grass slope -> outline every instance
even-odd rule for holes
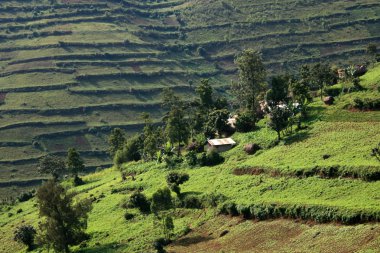
[[[212,1],[186,0],[144,2],[131,0],[115,1],[75,1],[61,0],[52,6],[48,0],[23,1],[5,0],[0,3],[0,108],[1,117],[0,143],[22,141],[30,144],[13,153],[16,148],[4,146],[4,154],[13,154],[5,160],[13,159],[16,172],[9,173],[9,169],[0,164],[1,182],[12,181],[15,193],[21,190],[19,181],[27,179],[26,174],[36,179],[35,158],[50,152],[64,152],[74,137],[81,139],[76,146],[86,154],[93,152],[92,156],[86,155],[86,163],[92,167],[109,165],[110,161],[103,157],[97,160],[97,152],[106,150],[106,136],[114,125],[122,127],[131,131],[141,128],[139,114],[143,111],[149,111],[156,120],[162,116],[158,103],[160,91],[166,87],[173,87],[176,92],[188,96],[202,77],[211,77],[213,85],[222,93],[233,78],[235,69],[233,62],[234,55],[245,48],[260,49],[271,74],[294,68],[301,64],[321,60],[341,65],[365,60],[364,48],[369,42],[378,43],[380,36],[378,28],[380,7],[376,0],[354,1],[310,1],[306,2],[265,0],[251,3],[243,0]],[[43,123],[62,122],[61,126],[39,128],[36,124],[28,127],[16,124],[37,121]],[[78,120],[85,121],[81,128],[65,123]],[[32,146],[33,141],[39,142],[42,148],[38,149]],[[11,190],[2,188],[0,194],[8,194]],[[88,145],[93,139],[97,140],[96,145]],[[13,124],[12,130],[2,128]]]

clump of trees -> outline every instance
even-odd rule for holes
[[[137,160],[164,162],[168,168],[172,168],[185,161],[191,166],[201,164],[201,160],[196,153],[202,153],[208,138],[221,137],[230,133],[231,129],[228,123],[229,113],[228,109],[228,104],[225,99],[214,95],[215,93],[208,79],[203,79],[194,91],[198,96],[195,100],[185,101],[174,93],[173,89],[164,89],[161,95],[162,99],[161,105],[163,109],[167,111],[162,120],[162,124],[154,124],[148,113],[143,113],[142,118],[146,122],[142,132],[134,137],[128,138],[123,130],[119,129],[114,129],[109,137],[110,153],[114,153],[114,164],[120,168],[123,163]],[[184,158],[181,156],[187,145],[189,151],[193,151]]]
[[[69,148],[67,154],[66,161],[60,157],[53,155],[47,155],[43,157],[39,160],[38,169],[39,173],[44,174],[50,174],[55,182],[59,180],[67,171],[71,174],[73,178],[73,182],[74,186],[80,185],[84,183],[82,179],[77,175],[84,171],[85,167],[84,162],[79,153],[75,148]]]
[[[61,176],[65,173],[66,169],[66,165],[64,160],[57,156],[50,155],[46,155],[39,160],[39,164],[38,169],[39,173],[44,174],[50,174],[54,180],[58,180],[60,176]]]

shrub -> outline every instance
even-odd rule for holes
[[[190,166],[192,167],[197,165],[197,156],[195,151],[190,151],[186,154],[185,159],[186,163]]]
[[[128,203],[128,207],[133,208],[137,208],[143,213],[149,213],[150,211],[150,202],[149,202],[144,194],[140,192],[134,192],[130,197]]]
[[[28,248],[28,251],[32,250],[34,247],[34,240],[36,233],[36,231],[33,226],[29,225],[23,225],[19,227],[14,231],[14,240],[21,243],[25,244]]]
[[[204,207],[202,201],[198,196],[194,195],[186,195],[186,196],[182,198],[180,204],[182,208],[197,209],[201,209]]]
[[[239,214],[235,203],[229,202],[225,202],[227,203],[221,204],[223,205],[219,207],[219,213],[233,216],[237,216]]]
[[[153,247],[157,252],[158,253],[166,253],[165,249],[164,251],[164,246],[168,245],[169,243],[169,241],[167,239],[163,238],[158,238],[160,239],[156,239],[153,243]]]
[[[35,193],[34,191],[30,191],[28,192],[24,192],[20,194],[17,198],[18,201],[21,202],[25,202],[34,197],[34,193]]]
[[[203,153],[199,158],[199,164],[203,166],[214,166],[220,164],[224,162],[224,157],[219,154],[215,149],[211,149],[205,154]]]
[[[225,196],[221,194],[211,193],[210,194],[206,194],[202,196],[202,202],[204,206],[216,207],[221,203],[222,203],[226,200],[226,196]]]
[[[361,98],[355,97],[351,103],[351,107],[361,110],[375,110],[380,109],[380,99],[375,97],[373,98]]]
[[[117,151],[114,157],[114,163],[118,168],[124,163],[131,161],[137,161],[141,159],[141,145],[142,141],[140,137],[138,136],[136,137],[130,138],[124,146],[123,149]]]
[[[78,176],[75,176],[73,180],[73,186],[78,186],[83,185],[86,183],[82,180],[83,179]]]
[[[166,176],[166,180],[169,188],[174,192],[176,193],[179,198],[180,195],[180,189],[179,185],[184,183],[189,180],[189,175],[184,173],[180,173],[172,172]]]
[[[243,112],[245,113],[240,114],[236,121],[235,128],[236,126],[236,131],[245,133],[248,132],[252,131],[255,127],[255,118],[253,114],[248,112]]]
[[[127,212],[127,213],[124,214],[124,217],[127,221],[132,219],[136,216],[135,215]]]
[[[175,168],[175,167],[183,162],[183,159],[181,157],[177,156],[173,156],[165,155],[164,157],[164,161],[167,168]]]

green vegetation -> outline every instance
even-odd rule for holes
[[[378,194],[380,187],[380,66],[378,62],[379,21],[380,5],[375,0],[319,2],[315,1],[263,1],[250,3],[241,0],[211,1],[179,0],[137,1],[133,0],[111,1],[38,0],[32,1],[7,0],[0,3],[0,119],[0,252],[50,252],[153,252],[177,251],[181,252],[266,251],[376,252],[380,246],[380,204]],[[230,137],[237,143],[223,153],[207,139]],[[285,235],[290,240],[281,242],[276,238]]]
[[[161,91],[168,87],[189,99],[195,95],[193,84],[199,83],[202,78],[209,78],[216,94],[224,94],[235,74],[234,56],[246,48],[260,50],[270,76],[286,70],[295,70],[299,65],[321,60],[343,66],[369,61],[374,62],[379,39],[378,18],[380,7],[375,0],[356,2],[338,1],[321,3],[316,1],[305,4],[293,1],[248,3],[241,0],[215,1],[200,4],[196,0],[147,2],[127,1],[100,1],[84,2],[35,0],[31,2],[7,0],[0,3],[1,24],[0,29],[0,76],[1,146],[0,183],[11,181],[16,189],[2,188],[0,193],[21,192],[20,182],[40,179],[44,177],[38,173],[36,164],[39,158],[51,152],[62,157],[68,148],[75,146],[85,161],[89,171],[111,165],[111,160],[108,154],[107,137],[113,128],[122,128],[132,135],[143,127],[140,112],[149,112],[153,122],[160,121],[163,111],[159,105]],[[362,100],[347,104],[365,109],[373,107],[377,102],[363,94]],[[10,172],[9,162],[16,168],[17,172]]]
[[[244,133],[236,133],[231,136],[237,142],[237,146],[221,155],[212,149],[207,152],[194,148],[197,142],[202,143],[202,138],[195,138],[190,152],[182,148],[177,152],[173,152],[174,143],[165,145],[168,135],[156,142],[165,159],[159,159],[159,154],[153,159],[138,157],[120,162],[113,168],[83,176],[84,185],[76,186],[68,181],[61,182],[80,204],[85,200],[93,202],[93,209],[85,208],[84,217],[88,214],[88,225],[86,233],[90,236],[79,245],[70,248],[75,252],[135,252],[170,249],[179,249],[181,241],[194,233],[205,231],[222,220],[230,222],[235,219],[227,216],[238,216],[242,219],[253,219],[257,221],[248,229],[258,229],[261,225],[266,232],[271,223],[278,223],[278,229],[301,227],[305,231],[315,231],[300,224],[285,220],[275,221],[263,221],[282,218],[325,223],[334,222],[354,226],[345,228],[355,229],[355,233],[340,231],[340,236],[348,236],[359,245],[354,247],[351,243],[334,251],[343,252],[347,249],[377,251],[380,214],[378,195],[380,168],[378,149],[380,133],[378,111],[368,112],[377,116],[368,120],[367,112],[345,109],[346,97],[358,95],[361,91],[352,90],[338,95],[333,105],[326,105],[320,99],[318,93],[307,105],[302,128],[290,129],[297,122],[289,121],[279,142],[276,131],[270,128],[270,115],[265,116],[255,124],[255,129]],[[38,223],[38,208],[32,195],[17,203],[1,205],[0,217],[1,231],[7,231],[20,225],[23,220],[36,227]],[[144,150],[145,138],[154,131],[166,133],[165,128],[153,126],[145,114],[146,124],[144,130],[133,139],[127,139],[122,150],[138,154]],[[378,77],[371,83],[371,76],[380,66],[377,65],[361,78],[364,91],[377,95]],[[240,235],[234,230],[245,229],[240,223],[221,231],[219,237],[213,236],[210,240],[232,236],[236,238]],[[4,249],[13,248],[22,250],[22,245],[14,242],[11,237],[4,236],[0,241]],[[273,92],[269,104],[281,104],[283,99],[293,99]],[[262,148],[252,155],[246,154],[244,147],[252,142]],[[317,225],[319,230],[331,235],[332,224]],[[372,236],[367,245],[360,244],[361,233]],[[170,111],[178,101],[163,98]],[[324,239],[316,239],[318,249],[325,249],[322,242],[328,236],[321,235]],[[294,82],[303,82],[303,80],[290,78],[288,93],[293,88]],[[203,102],[190,107],[196,110],[206,110]],[[205,135],[207,129],[194,130],[194,136]],[[209,113],[220,110],[213,103]],[[242,243],[237,249],[242,250],[250,244]],[[210,247],[205,240],[198,247]],[[137,146],[126,150],[130,142]],[[288,245],[284,247],[306,247],[301,245]],[[339,234],[334,234],[334,240],[338,240]],[[218,232],[223,226],[213,228]],[[86,226],[79,222],[81,230]],[[267,242],[269,235],[261,240]],[[339,119],[331,116],[340,114]],[[197,246],[190,244],[190,250]],[[217,101],[212,95],[211,101]],[[199,92],[201,100],[203,92]],[[225,245],[226,250],[231,246]]]

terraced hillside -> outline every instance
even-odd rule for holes
[[[10,189],[14,192],[19,191],[14,186],[30,187],[40,182],[41,176],[36,173],[35,164],[38,158],[49,152],[63,156],[68,147],[75,146],[80,150],[89,168],[103,167],[111,164],[107,152],[106,136],[113,127],[121,127],[131,132],[141,127],[140,112],[149,112],[156,121],[163,115],[159,105],[161,90],[167,86],[188,97],[193,93],[193,88],[201,78],[212,78],[213,85],[221,92],[225,91],[235,75],[234,56],[244,48],[262,49],[264,60],[274,74],[301,64],[321,60],[343,65],[365,60],[365,48],[368,43],[378,43],[380,39],[379,19],[380,5],[377,0],[350,1],[312,0],[305,1],[293,0],[282,1],[272,0],[249,1],[239,0],[197,0],[149,1],[117,0],[106,1],[64,0],[59,1],[35,0],[31,1],[13,0],[2,0],[0,4],[0,187],[0,194]]]

